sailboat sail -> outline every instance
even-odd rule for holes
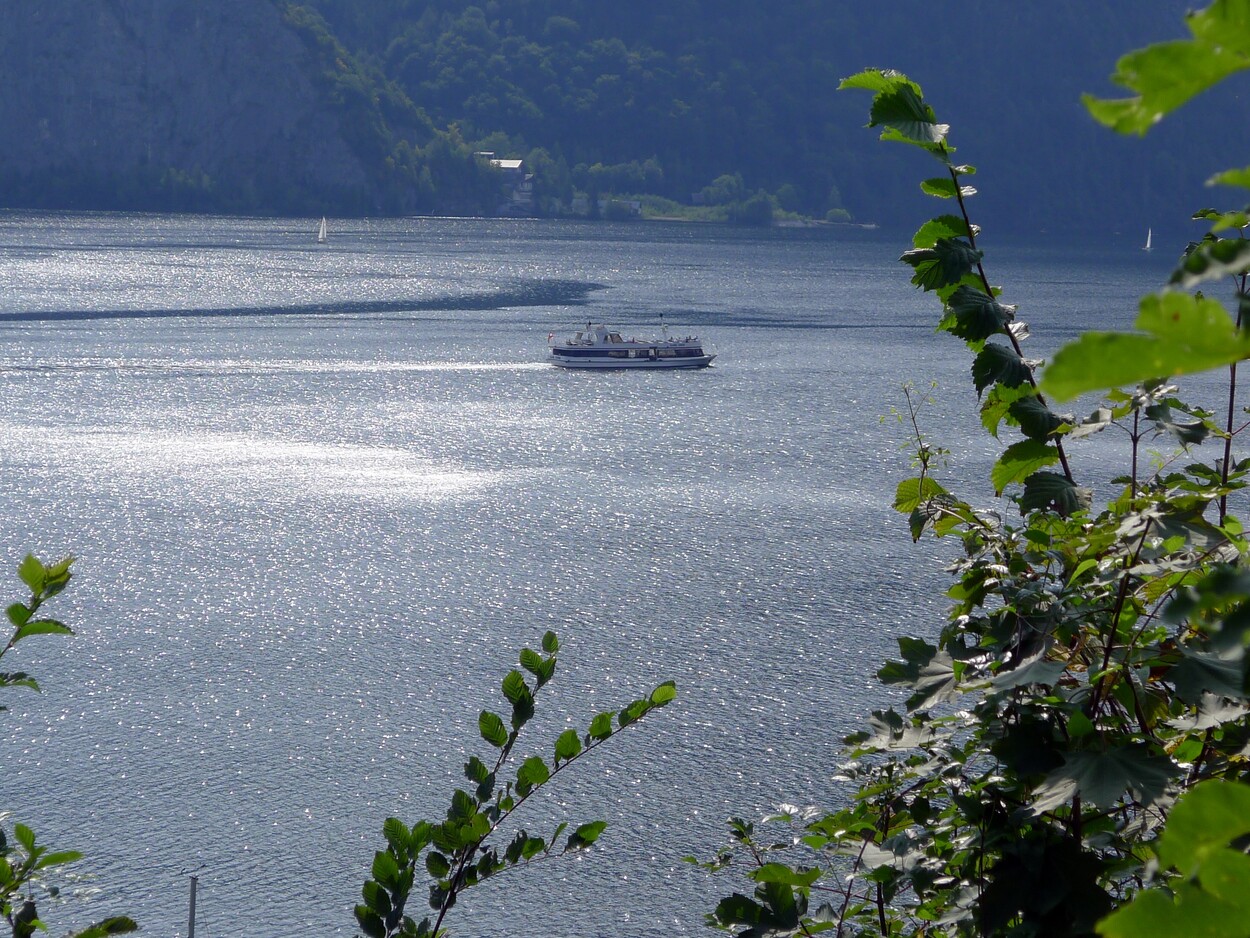
[[[1143,250],[1148,252],[1152,250],[1152,230],[1148,228],[1147,236]]]
[[[327,221],[324,216],[321,220],[320,226],[317,238],[317,243],[326,243],[327,239]]]

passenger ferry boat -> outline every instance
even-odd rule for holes
[[[610,330],[604,325],[593,326],[588,322],[586,327],[565,340],[556,340],[553,334],[548,336],[552,365],[567,368],[604,369],[640,368],[700,368],[708,366],[716,356],[705,348],[699,338],[693,336],[677,339],[669,337],[665,327],[663,339],[625,338],[619,332]]]

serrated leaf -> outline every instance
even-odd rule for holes
[[[1011,417],[1011,408],[1018,401],[1035,395],[1035,390],[1030,384],[1026,383],[1014,387],[998,384],[993,385],[984,397],[981,409],[981,423],[991,435],[997,437],[1001,423]]]
[[[640,699],[631,702],[617,714],[617,722],[620,727],[623,728],[635,722],[643,716],[650,708],[649,701]]]
[[[554,631],[550,631],[545,632],[542,640],[542,648],[545,653],[549,655],[554,655],[559,651],[560,645],[557,635]]]
[[[426,853],[425,864],[428,873],[436,879],[443,879],[448,876],[451,870],[451,866],[447,857],[440,853],[435,851],[430,851]]]
[[[947,301],[954,320],[945,330],[968,342],[981,342],[993,335],[1003,333],[1013,316],[1013,311],[983,291],[961,284]]]
[[[1025,487],[1019,503],[1022,512],[1026,514],[1038,510],[1051,510],[1066,517],[1089,507],[1091,500],[1091,492],[1087,489],[1077,486],[1063,475],[1042,471],[1033,474],[1025,480]]]
[[[399,879],[400,872],[399,867],[395,859],[388,851],[377,851],[371,869],[371,874],[374,880],[390,891],[394,891]]]
[[[614,726],[613,722],[615,714],[610,712],[605,712],[597,715],[592,721],[588,730],[588,736],[593,740],[600,740],[608,738],[612,735]]]
[[[105,919],[69,936],[69,938],[108,938],[108,936],[132,933],[138,931],[138,924],[132,919],[125,916],[116,916]]]
[[[938,240],[932,248],[916,249],[904,253],[899,259],[916,269],[911,282],[927,291],[938,290],[942,288],[959,284],[967,274],[971,273],[983,255],[966,241],[955,238],[944,238]]]
[[[561,762],[576,758],[582,751],[582,744],[578,733],[574,730],[568,729],[561,733],[556,742],[554,760],[557,765]]]
[[[1169,782],[1180,770],[1165,757],[1153,753],[1143,745],[1109,747],[1105,750],[1083,750],[1066,753],[1064,765],[1049,774],[1036,790],[1032,810],[1036,815],[1061,806],[1079,794],[1084,802],[1105,810],[1113,810],[1130,791],[1144,804],[1151,804],[1162,796]]]
[[[588,847],[594,843],[606,828],[607,823],[601,820],[580,825],[570,836],[566,844],[566,849],[582,849]]]
[[[389,845],[398,853],[407,853],[411,840],[411,833],[406,825],[398,818],[390,817],[383,823],[383,835]]]
[[[953,198],[959,193],[959,188],[954,180],[948,177],[936,177],[921,181],[921,190],[926,194],[941,198]]]
[[[517,772],[518,788],[523,785],[526,790],[548,782],[550,776],[550,769],[539,756],[531,756],[520,766]]]
[[[677,690],[674,682],[668,681],[657,686],[652,692],[649,699],[652,707],[662,707],[677,698]]]
[[[509,702],[515,706],[521,700],[530,696],[529,688],[520,672],[512,669],[505,677],[502,682],[502,692]]]
[[[928,500],[950,494],[944,488],[930,476],[925,476],[921,478],[912,478],[901,481],[897,487],[893,505],[894,509],[902,513],[909,513]]]
[[[479,716],[479,732],[484,740],[497,748],[502,748],[507,742],[509,735],[501,717],[492,712],[483,710]]]
[[[44,564],[31,554],[27,554],[18,566],[18,576],[34,595],[42,593],[46,582],[47,570]]]
[[[57,621],[49,619],[29,621],[17,629],[13,641],[15,643],[20,640],[36,635],[49,634],[74,635],[70,628]]]
[[[1055,433],[1066,421],[1054,414],[1044,402],[1034,394],[1029,394],[1012,403],[1009,408],[1009,414],[1025,436],[1033,440],[1046,440],[1052,437]]]
[[[541,668],[543,660],[540,654],[528,648],[524,648],[520,653],[519,658],[519,662],[523,668],[533,674],[537,675]]]
[[[1010,347],[996,343],[988,343],[976,356],[971,369],[978,396],[991,384],[1002,384],[1008,387],[1018,387],[1028,383],[1032,373],[1022,358]]]
[[[1001,494],[1008,485],[1022,481],[1044,467],[1059,461],[1058,449],[1039,440],[1027,439],[1013,444],[1004,451],[991,470],[991,480],[997,494]]]
[[[968,224],[960,215],[948,214],[931,219],[922,226],[913,237],[913,246],[920,249],[933,247],[939,239],[968,239],[970,235]]]
[[[874,77],[867,72],[845,79],[839,88],[867,88],[875,91],[870,111],[869,127],[883,126],[882,139],[917,145],[936,153],[949,131],[949,126],[937,122],[931,107],[922,100],[920,86],[898,73],[877,71]]]
[[[476,756],[472,756],[464,765],[464,772],[466,779],[479,785],[489,777],[490,772],[487,766]]]

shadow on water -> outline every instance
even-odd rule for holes
[[[566,280],[536,280],[516,284],[499,290],[420,298],[366,301],[344,300],[275,306],[246,306],[211,308],[185,308],[46,310],[6,313],[0,316],[0,322],[65,321],[186,317],[191,318],[263,316],[297,316],[424,311],[440,312],[486,310],[520,307],[561,305],[584,305],[592,292],[606,288],[603,284]]]

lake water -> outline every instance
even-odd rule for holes
[[[0,720],[0,805],[55,847],[84,850],[82,896],[40,907],[56,933],[109,914],[131,914],[149,935],[186,935],[188,869],[200,874],[197,936],[353,935],[355,905],[386,816],[441,818],[467,753],[485,753],[475,725],[481,708],[506,709],[498,684],[521,648],[555,629],[564,645],[555,682],[543,691],[522,754],[548,750],[557,733],[675,679],[679,699],[559,778],[523,823],[547,831],[561,818],[610,821],[598,848],[575,860],[544,864],[469,891],[448,920],[454,935],[673,936],[704,934],[703,915],[739,883],[707,876],[679,859],[713,852],[729,815],[758,816],[779,802],[837,804],[839,742],[869,710],[896,700],[872,678],[900,635],[934,635],[942,622],[942,546],[914,545],[889,502],[908,468],[902,431],[887,419],[905,381],[938,384],[927,430],[955,455],[945,477],[979,503],[992,500],[985,474],[996,449],[978,429],[966,351],[933,328],[939,312],[896,261],[907,239],[869,232],[429,219],[331,222],[329,245],[316,246],[313,220],[0,214],[0,543],[9,571],[25,552],[77,556],[74,584],[47,609],[76,629],[73,639],[31,638],[4,662],[40,678],[43,694],[8,693]],[[1127,325],[1139,295],[1162,280],[1173,253],[989,246],[988,270],[1035,330],[1029,352],[1042,356],[1083,328]],[[699,333],[720,352],[713,368],[691,372],[574,373],[545,365],[546,337],[594,320],[639,333],[657,330],[661,316],[675,331]],[[2,596],[21,597],[17,577],[5,575]]]

